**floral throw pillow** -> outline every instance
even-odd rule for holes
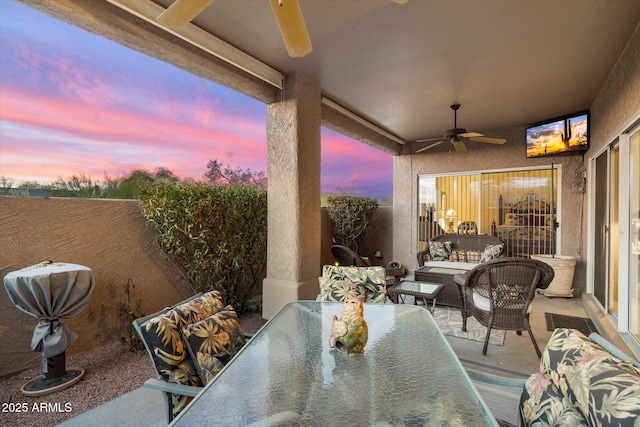
[[[189,353],[202,383],[206,385],[238,351],[245,343],[244,335],[236,312],[230,304],[222,310],[207,318],[196,323],[185,325],[181,330]]]
[[[451,257],[452,247],[450,241],[441,242],[435,241],[429,241],[428,243],[430,259],[433,261],[449,261]]]
[[[187,355],[180,332],[185,325],[199,321],[208,317],[224,308],[222,298],[219,292],[211,291],[165,311],[159,315],[142,324],[140,328],[143,336],[152,353],[157,372],[167,381],[171,372],[184,360]]]
[[[487,245],[485,249],[481,254],[479,262],[481,263],[486,263],[490,261],[499,257],[503,250],[505,244],[498,244],[496,245]]]

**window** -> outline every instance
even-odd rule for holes
[[[555,225],[557,218],[557,194],[558,168],[468,173],[456,175],[424,175],[419,177],[418,250],[423,250],[431,236],[446,233],[492,234],[505,241],[505,253],[509,256],[527,256],[531,254],[548,254],[556,252]]]

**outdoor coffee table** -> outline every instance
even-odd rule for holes
[[[333,316],[341,317],[342,303],[307,301],[288,303],[278,311],[174,420],[172,425],[179,426],[223,425],[227,426],[274,425],[334,426],[341,425],[425,425],[494,426],[498,425],[447,341],[428,312],[422,308],[407,304],[364,304],[364,316],[368,325],[369,337],[363,354],[351,357],[329,347]]]
[[[427,301],[432,300],[432,306],[430,310],[432,316],[434,313],[437,296],[444,288],[443,284],[424,282],[420,282],[408,280],[404,280],[398,284],[388,288],[387,292],[391,300],[397,305],[400,299],[404,304],[404,295],[414,296],[417,304],[417,299],[420,298],[425,302],[425,306],[428,306]]]

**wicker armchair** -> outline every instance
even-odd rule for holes
[[[464,275],[458,273],[453,280],[461,286],[463,297],[463,331],[466,331],[466,321],[469,314],[478,320],[487,330],[482,354],[486,355],[491,329],[516,330],[519,336],[522,330],[527,330],[538,356],[542,356],[533,334],[529,322],[530,305],[535,295],[536,288],[544,289],[548,287],[554,276],[554,270],[547,264],[536,260],[519,257],[499,258],[478,266]]]
[[[331,252],[338,262],[340,266],[370,267],[371,266],[370,262],[362,257],[352,250],[345,246],[339,245],[335,245],[331,247]]]
[[[339,266],[371,267],[369,260],[362,257],[347,247],[340,245],[334,245],[331,249],[333,255],[337,261]],[[388,286],[391,286],[398,283],[405,274],[405,268],[397,261],[391,261],[386,267],[386,282]]]

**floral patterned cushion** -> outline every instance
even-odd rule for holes
[[[198,387],[203,385],[190,358],[186,357],[178,366],[169,373],[167,382],[169,382]],[[173,413],[174,417],[178,415],[179,413],[193,398],[192,396],[188,396],[177,394],[172,394],[170,398],[172,399]]]
[[[640,414],[640,371],[628,362],[621,361],[590,340],[578,331],[570,329],[556,329],[548,343],[541,359],[541,372],[530,377],[526,384],[521,397],[520,410],[520,420],[522,425],[577,426],[581,425],[608,426],[637,425]]]
[[[338,298],[348,293],[352,293],[357,296],[362,295],[362,289],[364,289],[365,302],[376,303],[385,303],[386,299],[386,272],[385,268],[381,266],[369,267],[355,267],[324,265],[322,277],[320,280],[321,296],[322,301],[335,301],[340,302],[345,300]],[[324,294],[326,299],[322,299]]]
[[[245,343],[244,335],[236,313],[233,307],[229,305],[222,310],[207,318],[198,322],[184,326],[182,332],[190,356],[195,365],[196,370],[201,381],[206,385],[236,353]]]
[[[323,269],[323,275],[320,279],[320,301],[339,302],[343,302],[348,298],[352,297],[366,299],[366,293],[364,285],[362,282],[355,283],[332,270],[327,273]]]
[[[450,241],[441,242],[435,241],[429,241],[428,243],[430,259],[433,261],[449,261],[451,257],[452,247]]]
[[[495,245],[487,245],[482,253],[480,257],[479,263],[486,263],[490,261],[499,257],[503,250],[505,244],[499,244]]]
[[[168,380],[171,371],[184,361],[187,354],[180,331],[185,325],[193,323],[208,317],[224,308],[222,298],[219,292],[211,291],[187,302],[174,307],[142,324],[140,328],[145,340],[152,354],[157,371],[164,380]]]

